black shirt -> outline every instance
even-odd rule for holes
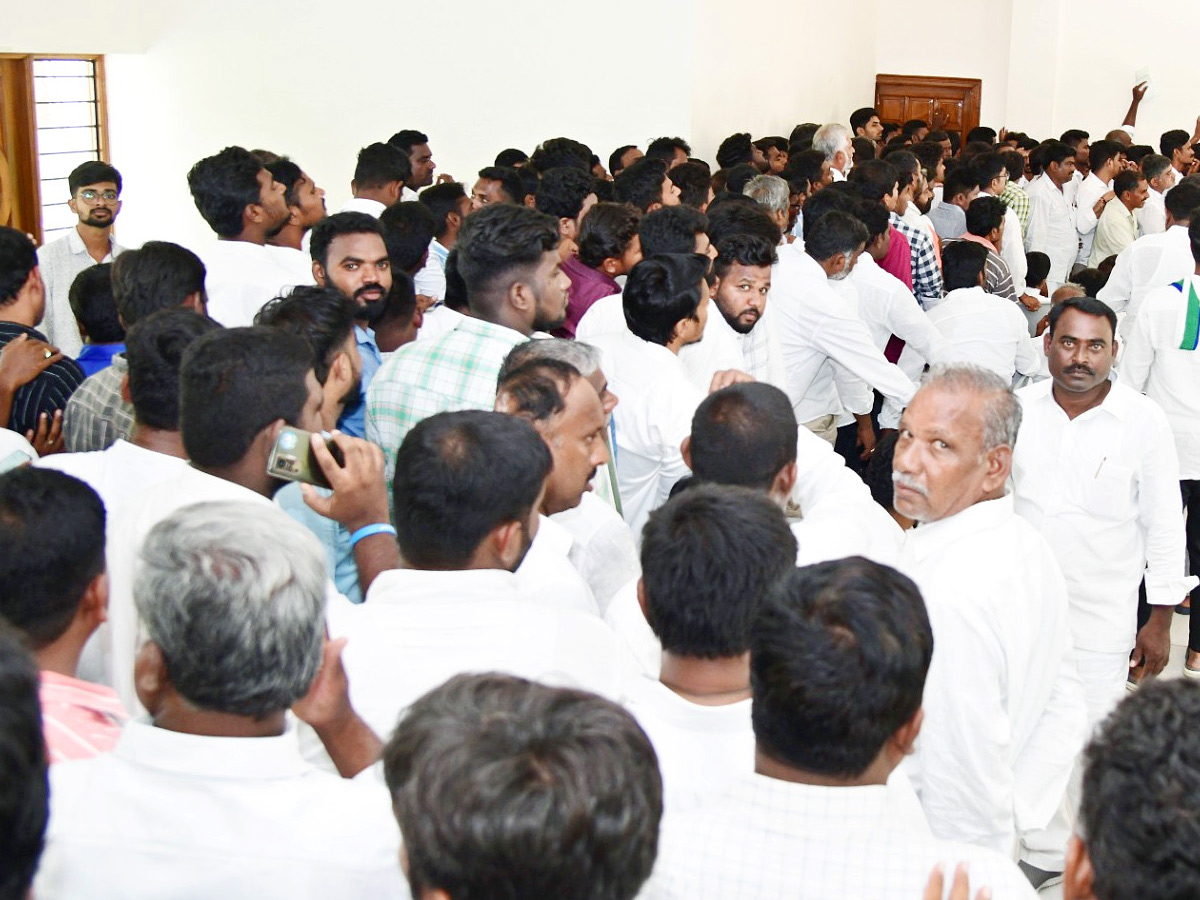
[[[65,410],[68,399],[84,380],[84,374],[76,362],[67,357],[53,363],[30,383],[18,388],[14,395],[8,428],[22,434],[37,428],[39,415],[44,412],[49,416],[56,411]],[[0,348],[24,333],[35,340],[46,341],[46,337],[34,329],[16,323],[0,321]]]

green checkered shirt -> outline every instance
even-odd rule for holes
[[[1018,217],[1021,225],[1022,234],[1027,234],[1030,215],[1030,200],[1028,194],[1011,180],[1006,183],[1004,191],[999,195],[999,199],[1014,210]]]

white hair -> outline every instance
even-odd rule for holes
[[[850,140],[850,133],[847,127],[840,123],[829,123],[820,127],[813,136],[812,147],[824,154],[826,160],[831,162],[837,153],[845,149]]]
[[[506,359],[498,380],[502,382],[508,372],[522,365],[539,360],[551,359],[571,365],[585,378],[590,377],[601,366],[601,355],[599,350],[590,344],[573,340],[554,338],[532,339],[514,348]]]
[[[326,581],[325,556],[317,537],[274,505],[239,502],[209,502],[183,507],[150,529],[142,546],[132,590],[138,613],[166,662],[172,685],[183,697],[202,709],[259,717],[285,710],[308,691],[322,659]]]
[[[778,176],[770,175],[757,175],[746,184],[743,190],[744,195],[754,200],[761,206],[769,211],[777,213],[789,211],[790,191],[787,182]]]
[[[976,364],[957,363],[934,366],[926,373],[920,389],[939,388],[954,391],[968,391],[978,394],[982,402],[979,408],[982,418],[982,450],[985,452],[999,446],[1014,447],[1022,417],[1022,409],[1009,384],[995,373]]]

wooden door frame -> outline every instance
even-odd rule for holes
[[[881,85],[906,86],[920,84],[935,89],[963,95],[964,102],[961,138],[964,145],[968,131],[980,124],[981,93],[982,79],[933,76],[910,76],[891,74],[877,74],[875,85],[875,103],[879,103]]]

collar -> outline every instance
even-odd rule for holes
[[[999,253],[994,245],[994,244],[985,238],[966,232],[960,236],[960,240],[969,241],[983,245],[993,253]]]
[[[943,304],[954,298],[961,298],[971,297],[982,298],[990,296],[984,287],[977,285],[971,287],[954,289],[948,292],[943,299]]]
[[[67,236],[68,247],[73,255],[87,254],[88,252],[82,238],[78,232],[78,226],[69,229]],[[115,246],[115,242],[110,231],[109,238],[109,255],[111,255]]]
[[[377,343],[375,333],[371,328],[360,325],[356,323],[354,327],[356,344],[360,346],[366,345],[368,346],[377,347]]]
[[[127,723],[113,752],[118,757],[145,768],[188,775],[215,778],[283,779],[303,774],[311,769],[300,753],[297,738],[290,724],[280,736],[253,738],[197,736],[155,727],[144,719],[136,719]]]
[[[578,256],[573,255],[563,262],[561,267],[573,281],[593,281],[612,287],[616,292],[620,292],[620,285],[606,273],[588,266],[580,261]]]
[[[471,316],[462,316],[460,321],[455,325],[455,331],[461,331],[499,340],[509,341],[522,343],[530,339],[517,330],[508,327]]]
[[[1109,378],[1111,387],[1107,395],[1101,403],[1077,417],[1074,421],[1085,420],[1106,413],[1121,421],[1128,421],[1136,396],[1141,396],[1115,379],[1115,372],[1110,372]],[[1028,397],[1031,401],[1049,404],[1061,417],[1066,418],[1066,414],[1053,396],[1053,379],[1046,379],[1024,388],[1018,395]]]
[[[1111,183],[1102,181],[1094,172],[1089,172],[1088,176],[1084,180],[1085,182],[1093,182],[1102,187],[1107,191],[1111,187]]]
[[[749,801],[753,808],[763,810],[770,809],[772,818],[776,816],[797,817],[808,823],[820,818],[827,818],[841,826],[849,819],[877,822],[881,828],[886,828],[895,818],[888,810],[888,788],[884,785],[867,785],[850,787],[813,785],[784,781],[754,772],[740,781],[734,790],[741,799]]]
[[[115,691],[111,688],[47,670],[40,670],[40,687],[44,700],[48,693],[55,699],[69,702],[72,706],[85,708],[106,715],[123,720],[127,718],[128,714]]]
[[[475,602],[482,598],[501,600],[515,600],[521,597],[516,575],[506,570],[496,569],[442,570],[394,569],[379,573],[369,588],[367,599],[372,602],[399,605],[410,603],[421,605],[427,604],[431,596],[436,596],[439,604],[443,605],[465,600]]]
[[[954,515],[934,522],[924,523],[906,533],[904,541],[905,547],[919,563],[950,541],[959,537],[988,530],[1015,516],[1013,495],[1007,495],[997,499],[980,501]]]

